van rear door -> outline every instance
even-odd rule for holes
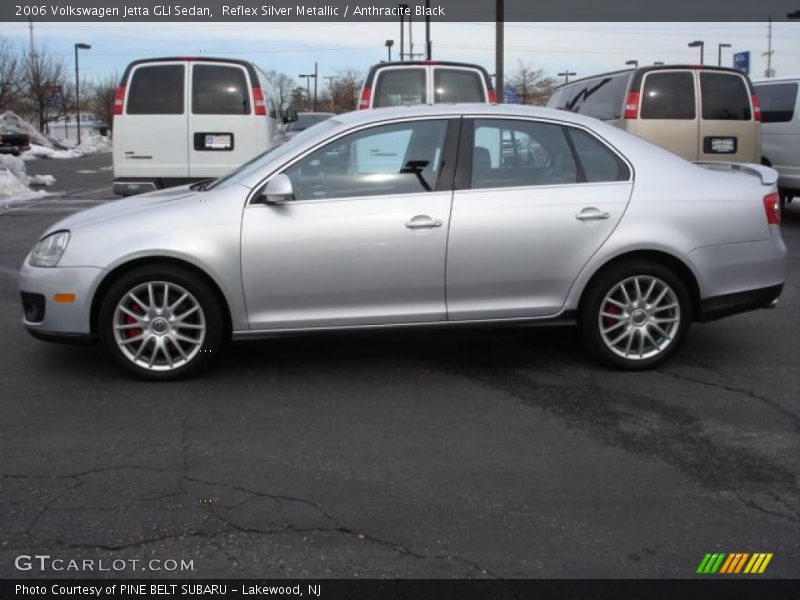
[[[760,123],[754,119],[748,83],[743,76],[735,73],[700,70],[699,81],[701,107],[700,133],[698,141],[698,155],[700,160],[716,160],[760,163],[761,154]]]
[[[189,160],[189,176],[193,178],[219,177],[267,148],[259,148],[258,139],[265,137],[257,135],[256,127],[267,128],[266,118],[257,116],[251,91],[255,82],[251,82],[246,69],[242,66],[230,63],[192,62],[189,106],[188,148]]]
[[[425,66],[413,67],[398,66],[381,68],[376,72],[372,102],[372,108],[392,106],[402,106],[422,104],[428,103],[428,71]]]
[[[127,82],[124,112],[114,120],[115,177],[167,178],[188,177],[186,137],[188,128],[186,103],[184,91],[187,87],[187,77],[185,64],[181,62],[143,63],[134,67]]]
[[[432,83],[428,88],[433,90],[433,103],[488,103],[488,91],[483,77],[479,70],[466,67],[444,66],[445,67],[433,66]]]

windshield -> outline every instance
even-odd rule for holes
[[[207,185],[204,189],[212,189],[230,181],[241,180],[260,168],[268,162],[286,155],[290,155],[295,149],[301,147],[308,141],[329,130],[336,128],[341,122],[331,119],[327,119],[299,133],[291,139],[260,154]]]
[[[317,115],[299,114],[297,121],[290,123],[286,130],[293,131],[302,131],[311,127],[312,126],[328,119],[334,115],[324,115],[326,114]]]

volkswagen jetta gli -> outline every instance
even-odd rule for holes
[[[48,229],[26,259],[19,278],[26,328],[37,338],[56,341],[100,339],[121,365],[149,379],[170,379],[196,373],[210,364],[227,341],[290,332],[404,326],[454,326],[466,324],[576,322],[588,349],[600,359],[616,367],[639,369],[659,364],[677,350],[692,323],[775,304],[784,283],[787,251],[780,235],[776,172],[760,165],[697,165],[594,119],[546,109],[472,104],[394,108],[355,112],[323,122],[217,180],[116,201],[71,216]]]

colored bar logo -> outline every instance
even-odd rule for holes
[[[696,571],[697,574],[761,574],[765,572],[767,566],[773,557],[773,553],[706,553]]]

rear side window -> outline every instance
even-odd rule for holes
[[[604,144],[591,135],[582,130],[569,128],[569,134],[579,161],[583,169],[586,181],[591,183],[598,182],[626,181],[630,179],[630,170],[624,162]]]
[[[244,71],[240,68],[218,65],[194,65],[193,70],[192,97],[192,113],[197,114],[228,115],[237,115],[250,114],[250,96]]]
[[[184,110],[184,65],[155,65],[151,66],[140,67],[134,71],[129,89],[126,109],[128,114],[182,114]]]
[[[798,92],[798,83],[781,83],[777,84],[760,85],[756,87],[756,91],[762,111],[762,123],[789,122],[794,118],[794,114]]]
[[[385,70],[378,73],[373,107],[399,106],[421,104],[426,103],[425,69],[407,69]]]
[[[439,103],[464,102],[486,102],[481,75],[475,71],[437,68],[434,71],[434,102]]]
[[[737,75],[723,73],[701,72],[700,79],[702,106],[702,118],[710,120],[751,120],[751,107],[750,98],[747,87],[743,78]]]
[[[696,118],[694,78],[691,72],[668,72],[666,73],[650,73],[645,78],[642,98],[641,119],[692,119]]]
[[[623,74],[617,76],[595,79],[575,85],[569,89],[569,96],[563,107],[569,110],[604,120],[614,120],[620,118],[631,74]]]

